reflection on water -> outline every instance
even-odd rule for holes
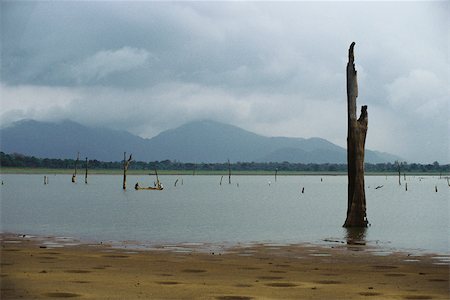
[[[346,230],[346,235],[345,240],[346,238],[347,245],[366,245],[366,238],[367,228],[363,227],[364,228],[360,228],[354,227],[356,228],[345,228]]]

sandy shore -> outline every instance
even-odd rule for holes
[[[78,244],[68,241],[59,242],[52,238],[34,238],[2,234],[1,239],[1,299],[63,299],[68,298],[91,299],[280,299],[449,299],[449,257],[440,255],[423,255],[417,256],[406,253],[393,253],[383,256],[379,256],[370,251],[360,251],[365,247],[343,245],[339,247],[327,248],[309,245],[258,245],[235,247],[224,251],[210,250],[205,246],[196,249],[195,245],[162,247],[149,251],[118,249],[106,244]]]

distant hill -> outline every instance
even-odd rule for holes
[[[240,161],[271,162],[279,162],[288,161],[294,163],[346,163],[346,150],[324,139],[318,138],[305,138],[267,137],[253,133],[231,125],[210,121],[198,121],[189,123],[174,129],[167,130],[150,139],[145,139],[124,131],[118,131],[109,129],[87,127],[71,121],[56,123],[39,122],[31,120],[22,120],[11,126],[0,131],[0,150],[6,153],[19,153],[44,158],[75,158],[77,150],[81,153],[81,157],[87,157],[104,161],[118,161],[122,159],[124,151],[132,153],[136,160],[147,161],[175,160],[183,162],[223,162],[229,159],[234,162]],[[399,158],[390,154],[366,150],[366,161],[374,163],[381,162],[392,162]]]
[[[5,128],[0,131],[0,150],[6,153],[20,153],[26,155],[31,155],[42,158],[76,158],[76,154],[79,150],[81,158],[87,157],[104,161],[117,161],[123,159],[123,151],[134,149],[145,149],[146,140],[124,131],[118,131],[101,128],[90,128],[71,121],[65,121],[58,123],[52,123],[40,122],[32,120],[24,120],[15,123],[12,127]]]

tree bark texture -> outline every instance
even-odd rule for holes
[[[123,190],[126,190],[126,176],[129,165],[132,160],[132,155],[131,153],[128,160],[126,160],[126,152],[124,152],[124,156],[123,171]]]
[[[358,96],[357,71],[355,70],[354,59],[354,55],[353,51],[355,43],[350,44],[349,53],[349,60],[347,66],[347,93],[348,115],[347,157],[348,171],[348,201],[347,216],[343,227],[367,227],[368,222],[366,216],[366,204],[364,178],[364,163],[365,143],[368,123],[367,106],[362,106],[359,119],[357,119],[356,108],[356,99]]]

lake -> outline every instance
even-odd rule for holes
[[[1,231],[22,234],[62,236],[99,241],[132,242],[138,244],[193,243],[320,243],[344,243],[353,233],[342,227],[346,217],[347,201],[347,176],[278,176],[276,183],[273,176],[232,176],[232,184],[228,184],[228,176],[224,176],[220,186],[221,176],[159,176],[166,189],[162,191],[134,191],[134,185],[138,180],[141,186],[153,185],[154,177],[128,175],[128,191],[122,191],[122,177],[114,175],[90,175],[88,184],[84,184],[84,176],[78,176],[78,184],[71,183],[71,175],[49,175],[49,185],[43,185],[43,175],[2,174],[1,199]],[[405,191],[405,185],[399,186],[397,176],[366,176],[367,215],[371,226],[358,238],[370,245],[376,245],[383,249],[445,253],[449,253],[449,212],[450,190],[445,179],[439,179],[439,176],[407,177],[408,191]]]

